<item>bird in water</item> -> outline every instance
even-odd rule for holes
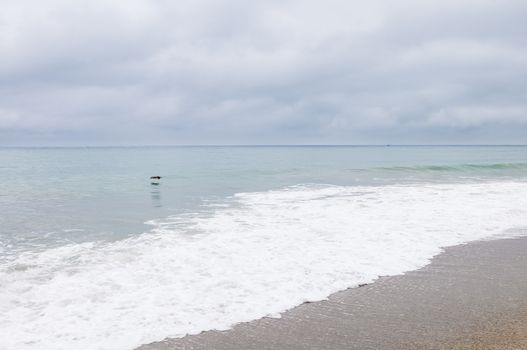
[[[159,185],[159,180],[163,177],[159,176],[151,176],[150,178],[152,186],[153,185]]]

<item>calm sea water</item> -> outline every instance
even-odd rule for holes
[[[379,185],[397,183],[454,182],[500,178],[523,179],[527,177],[527,147],[317,147],[186,147],[102,148],[48,148],[0,149],[0,223],[0,240],[14,249],[61,244],[100,239],[117,239],[144,232],[147,228],[144,223],[148,220],[190,210],[207,210],[203,205],[210,201],[219,201],[238,192],[262,191],[300,184],[364,185]],[[158,185],[153,185],[148,178],[153,175],[164,176]]]
[[[36,349],[97,348],[126,349],[146,342],[214,328],[226,328],[232,324],[280,312],[303,301],[323,299],[331,292],[375,279],[379,275],[395,274],[423,266],[441,247],[500,235],[526,227],[527,147],[499,146],[457,147],[424,146],[414,147],[312,147],[137,147],[115,148],[0,148],[0,323],[11,335],[0,340],[0,348]],[[163,176],[158,185],[150,182],[151,175]],[[374,250],[378,266],[368,263]]]

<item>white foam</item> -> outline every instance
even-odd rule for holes
[[[237,194],[229,206],[216,208],[210,213],[170,218],[154,224],[153,230],[140,236],[116,242],[73,244],[41,252],[25,253],[0,268],[0,349],[131,349],[138,345],[170,337],[177,337],[210,329],[226,329],[236,323],[278,314],[305,301],[321,300],[336,291],[370,282],[382,275],[394,275],[422,267],[444,247],[475,240],[500,236],[508,230],[527,227],[527,183],[495,183],[369,187],[300,186],[277,191]]]

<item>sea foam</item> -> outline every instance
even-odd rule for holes
[[[353,187],[307,185],[266,192],[240,193],[231,198],[227,204],[205,212],[152,221],[152,231],[120,241],[73,244],[38,252],[26,252],[0,267],[0,349],[131,349],[138,345],[170,337],[178,337],[212,329],[226,329],[237,323],[277,314],[304,302],[324,299],[333,292],[373,281],[381,275],[395,275],[424,266],[445,247],[476,240],[503,237],[527,226],[527,183],[517,182]]]

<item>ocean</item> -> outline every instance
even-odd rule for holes
[[[40,148],[0,148],[0,349],[127,349],[169,337],[178,337],[212,329],[227,329],[234,324],[264,317],[280,317],[280,313],[307,301],[319,301],[340,290],[372,282],[380,276],[395,275],[423,267],[444,248],[477,240],[527,235],[527,146],[175,146],[163,147]],[[157,183],[149,179],[154,175],[163,176]]]

